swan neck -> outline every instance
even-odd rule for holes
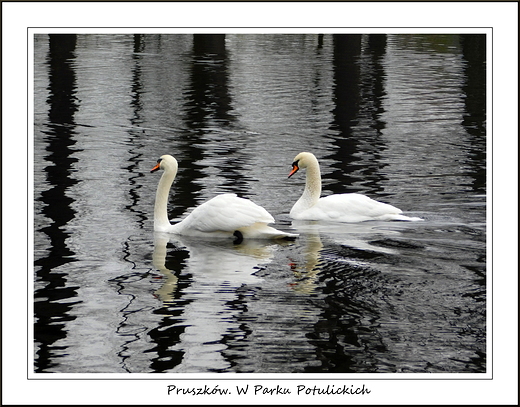
[[[171,186],[175,178],[177,171],[174,169],[166,169],[162,175],[160,179],[156,193],[155,205],[154,210],[154,230],[163,230],[167,228],[171,227],[168,217],[167,207],[169,194]]]
[[[321,176],[318,162],[311,162],[311,164],[307,166],[306,175],[306,182],[304,191],[301,197],[294,205],[290,212],[290,216],[296,217],[303,212],[311,208],[318,203],[321,193]]]
[[[321,184],[321,175],[319,165],[317,162],[315,162],[307,168],[305,189],[302,198],[305,197],[308,202],[312,205],[316,204],[321,194],[322,185]]]

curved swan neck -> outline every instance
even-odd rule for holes
[[[306,171],[306,183],[304,192],[302,197],[314,205],[319,199],[321,195],[322,184],[321,183],[321,176],[319,164],[316,160],[309,163]]]
[[[166,168],[160,179],[156,193],[155,205],[154,208],[154,229],[159,230],[170,227],[171,225],[168,218],[167,206],[170,189],[173,182],[177,173],[177,169],[173,168]]]
[[[317,204],[321,194],[321,176],[319,164],[315,157],[310,155],[304,158],[305,167],[303,165],[303,159],[301,163],[303,169],[306,168],[306,182],[304,191],[300,199],[296,202],[291,210],[291,215],[295,215],[312,207]]]

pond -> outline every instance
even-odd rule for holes
[[[123,35],[34,35],[34,373],[485,373],[487,336],[486,213],[486,35],[394,34],[385,35],[249,34],[209,35],[167,34]],[[231,191],[266,208],[276,220],[275,228],[300,235],[294,242],[245,241],[240,244],[153,233],[153,209],[159,174],[149,172],[163,153],[175,156],[180,168],[169,197],[169,218],[180,221],[187,211],[218,194]],[[288,179],[294,157],[301,151],[314,152],[321,165],[323,195],[356,192],[395,206],[424,221],[394,222],[331,223],[292,220],[288,213],[303,191],[306,176],[301,172]]]

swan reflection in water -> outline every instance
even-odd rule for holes
[[[348,225],[342,225],[311,221],[294,221],[292,227],[301,234],[297,242],[286,243],[287,247],[278,244],[252,240],[236,245],[227,240],[201,240],[156,232],[153,259],[154,267],[164,275],[163,284],[155,293],[162,303],[167,316],[160,329],[174,327],[175,337],[169,334],[167,352],[180,354],[178,360],[168,368],[169,372],[189,373],[215,371],[229,371],[232,367],[226,355],[229,339],[235,342],[245,338],[248,334],[240,323],[241,313],[248,300],[256,295],[257,289],[273,283],[258,275],[261,270],[271,263],[279,265],[280,257],[290,257],[292,275],[287,278],[287,290],[306,296],[319,292],[322,288],[321,273],[325,277],[350,281],[351,276],[363,280],[369,275],[364,274],[358,275],[359,266],[371,260],[357,255],[370,252],[385,255],[399,255],[399,249],[371,244],[378,239],[400,234],[399,229],[383,229],[383,222]],[[283,297],[283,288],[279,286],[277,292]],[[278,281],[283,281],[283,277],[277,275]],[[304,315],[308,320],[310,310]],[[352,290],[342,286],[342,290]]]
[[[372,244],[374,240],[382,237],[387,238],[391,235],[396,236],[400,234],[395,226],[389,227],[382,222],[369,222],[348,224],[322,221],[294,220],[291,227],[300,234],[301,252],[300,257],[292,259],[291,268],[296,280],[291,286],[297,292],[310,294],[315,291],[318,275],[326,262],[342,263],[351,266],[365,265],[359,258],[350,258],[336,253],[329,249],[334,245],[360,252],[390,255],[399,255],[398,249]]]
[[[354,249],[363,250],[387,254],[399,254],[394,248],[384,247],[370,243],[377,239],[382,237],[395,236],[400,235],[399,227],[405,227],[393,224],[390,226],[385,222],[342,223],[319,221],[293,220],[291,227],[301,233],[307,235],[323,236],[337,244],[350,247]]]
[[[252,295],[247,290],[254,290],[255,285],[262,283],[262,278],[254,274],[271,261],[278,245],[255,240],[245,241],[237,245],[227,240],[203,240],[178,236],[159,232],[154,232],[153,266],[164,275],[164,283],[155,293],[164,306],[183,311],[176,324],[185,327],[177,343],[170,347],[171,350],[180,350],[183,354],[183,360],[171,371],[178,372],[196,372],[225,369],[229,368],[229,362],[222,356],[222,352],[227,346],[221,342],[224,335],[232,335],[236,338],[243,334],[234,317],[240,312],[240,307],[233,305],[243,295]],[[167,244],[172,243],[176,250],[184,250],[188,255],[180,266],[180,272],[169,269],[167,259]],[[183,282],[182,289],[179,282],[181,278]]]

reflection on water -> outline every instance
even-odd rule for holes
[[[78,182],[71,175],[71,166],[75,160],[71,156],[75,146],[74,115],[78,108],[76,97],[76,77],[72,61],[74,54],[76,38],[73,34],[58,37],[50,35],[48,44],[49,48],[47,60],[49,68],[48,83],[49,95],[47,101],[49,106],[47,124],[41,129],[47,143],[45,159],[39,166],[45,165],[42,171],[45,176],[46,184],[51,187],[41,191],[35,206],[42,212],[37,218],[42,224],[35,237],[35,252],[44,251],[44,256],[35,259],[36,284],[34,297],[36,322],[34,329],[35,342],[38,343],[37,357],[40,362],[35,371],[44,371],[58,364],[56,358],[68,347],[55,345],[57,341],[67,337],[66,323],[75,318],[70,312],[72,307],[79,301],[70,300],[77,295],[77,287],[67,285],[67,273],[63,271],[64,266],[74,261],[74,253],[66,243],[70,233],[66,231],[65,226],[76,215],[71,205],[74,199],[66,195],[68,188]],[[41,244],[39,239],[45,239],[45,243]]]
[[[336,372],[485,372],[486,366],[486,40],[484,35],[140,35],[36,35],[34,39],[34,166],[35,218],[34,314],[35,372],[170,372],[305,373]],[[153,233],[153,203],[158,180],[148,173],[158,157],[167,153],[176,156],[180,168],[170,196],[170,219],[179,218],[189,209],[221,192],[232,192],[255,201],[274,215],[277,228],[300,233],[299,240],[286,244],[198,241]],[[361,224],[330,224],[315,222],[292,222],[287,214],[303,190],[304,179],[286,180],[294,155],[307,149],[320,158],[324,195],[357,191],[389,203],[426,220],[420,223],[368,222]]]
[[[181,334],[169,337],[168,354],[172,352],[178,356],[174,360],[166,354],[158,357],[152,363],[160,360],[162,368],[175,372],[226,371],[231,365],[223,356],[222,352],[226,347],[221,343],[223,339],[231,337],[240,339],[246,336],[241,327],[233,319],[239,311],[237,304],[244,303],[242,297],[248,294],[241,288],[245,285],[255,286],[262,280],[255,275],[263,265],[271,261],[274,247],[257,242],[248,242],[238,245],[225,241],[211,241],[201,242],[196,240],[169,236],[165,234],[155,233],[153,264],[164,275],[164,283],[154,292],[163,303],[163,317],[168,319],[169,328],[177,327],[183,329]],[[175,271],[167,268],[167,242],[172,242],[175,250],[187,251],[188,255],[180,276],[176,276]],[[155,339],[156,330],[151,330],[150,335]],[[179,286],[179,279],[187,284],[183,287]],[[174,311],[183,311],[179,314]]]

